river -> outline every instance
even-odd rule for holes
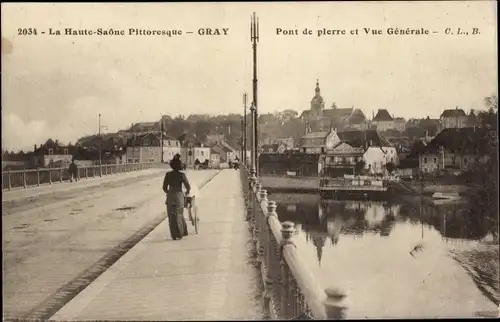
[[[474,213],[463,204],[453,204],[433,206],[423,202],[410,201],[400,202],[342,201],[321,201],[318,196],[301,194],[270,194],[269,199],[278,202],[277,212],[281,221],[288,220],[295,223],[296,232],[295,241],[300,254],[322,287],[334,286],[343,288],[348,294],[349,308],[347,318],[448,318],[498,315],[498,226],[492,226],[486,221],[477,219],[481,214]]]

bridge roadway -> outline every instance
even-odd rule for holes
[[[248,227],[244,220],[244,208],[239,173],[233,170],[186,171],[191,183],[200,187],[198,202],[201,218],[199,235],[195,234],[192,226],[188,224],[189,236],[181,241],[171,241],[164,205],[165,197],[161,188],[164,169],[150,169],[118,176],[9,192],[3,192],[3,278],[4,320],[16,318],[31,319],[80,320],[176,320],[263,319],[263,311],[260,298],[260,278],[249,257],[249,236]]]

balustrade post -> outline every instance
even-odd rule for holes
[[[27,187],[26,176],[26,172],[27,171],[23,170],[23,187],[25,188]]]
[[[40,168],[37,168],[37,186],[40,186]]]
[[[11,190],[12,189],[11,170],[8,170],[8,190]]]
[[[259,264],[262,266],[264,255],[264,242],[263,237],[265,230],[265,226],[267,214],[267,190],[260,190],[260,201],[257,213],[257,244],[256,246]]]
[[[280,303],[281,301],[280,319],[289,319],[293,314],[291,311],[292,306],[289,300],[290,295],[292,291],[292,287],[290,284],[290,271],[283,255],[283,250],[286,245],[294,245],[292,239],[295,230],[294,227],[294,223],[287,221],[282,223],[282,227],[281,231],[282,235],[282,243],[280,246],[280,253],[281,261],[280,259],[281,273],[281,296]]]
[[[264,224],[263,239],[264,251],[264,263],[265,271],[263,276],[264,282],[264,305],[266,310],[267,310],[273,315],[274,308],[271,301],[273,297],[274,291],[274,283],[279,277],[275,270],[279,268],[272,264],[274,263],[271,256],[276,256],[274,246],[272,242],[272,232],[269,225],[269,218],[273,216],[277,219],[276,207],[276,203],[273,201],[267,201],[267,210],[265,219]]]
[[[326,315],[328,320],[333,319],[344,319],[346,316],[346,312],[348,308],[347,305],[347,294],[342,290],[338,288],[329,288],[325,290],[326,298],[324,302]]]
[[[252,226],[252,217],[254,214],[254,209],[256,201],[254,188],[257,179],[254,175],[254,177],[250,177],[248,180],[248,204],[249,208],[247,210],[247,220],[248,220],[250,224],[250,228],[253,229]]]
[[[52,177],[51,173],[52,173],[51,169],[49,167],[48,173],[49,171],[49,183],[51,186],[52,182]]]
[[[63,169],[61,166],[60,171],[60,183],[64,182],[63,181]]]
[[[85,167],[85,178],[88,179],[88,167]]]
[[[252,215],[250,219],[251,225],[253,253],[256,258],[258,258],[258,222],[258,218],[260,209],[260,189],[261,187],[259,183],[255,183],[255,187],[252,191],[253,196],[252,209]]]

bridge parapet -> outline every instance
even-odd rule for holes
[[[300,319],[323,320],[344,318],[347,308],[345,292],[339,289],[330,288],[326,290],[319,285],[301,257],[294,243],[295,228],[292,222],[280,222],[276,209],[276,202],[268,200],[267,191],[262,189],[257,177],[243,166],[240,170],[245,199],[247,207],[247,217],[252,235],[255,259],[260,268],[264,287],[264,295],[265,305],[271,319]]]
[[[26,188],[39,186],[45,184],[49,184],[66,181],[70,179],[70,175],[67,168],[41,168],[37,169],[32,169],[9,171],[2,171],[2,190],[11,190],[17,188]],[[78,178],[91,178],[142,170],[149,169],[159,165],[158,163],[126,163],[124,164],[107,164],[82,167],[78,167]]]

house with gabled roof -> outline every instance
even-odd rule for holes
[[[424,151],[419,157],[419,166],[423,173],[436,174],[443,170],[458,170],[463,171],[486,163],[489,159],[490,142],[488,137],[489,133],[486,129],[473,127],[465,127],[463,128],[447,128],[443,130],[426,146]]]
[[[462,128],[467,127],[468,117],[464,110],[457,106],[455,109],[447,109],[443,111],[440,117],[441,129],[452,128]]]
[[[331,149],[340,142],[339,138],[334,130],[330,128],[330,131],[312,132],[307,133],[300,138],[300,151],[307,154],[318,154],[325,153],[326,151]]]
[[[394,129],[395,128],[394,123],[394,119],[389,113],[387,109],[379,109],[375,117],[372,119],[371,124],[378,132],[382,132]]]
[[[355,130],[351,131],[342,131],[337,133],[340,142],[331,150],[325,153],[325,167],[329,168],[329,172],[334,171],[335,175],[348,174],[353,174],[356,164],[363,159],[365,166],[365,170],[372,174],[384,174],[387,163],[399,164],[399,158],[395,147],[392,146],[389,141],[382,136],[375,130],[366,130],[364,131]],[[333,172],[329,175],[334,175]]]
[[[151,162],[169,162],[177,154],[181,154],[181,149],[180,142],[174,138],[168,136],[164,133],[157,132],[151,131],[153,132],[146,132],[135,134],[127,140],[126,158],[128,163]]]

